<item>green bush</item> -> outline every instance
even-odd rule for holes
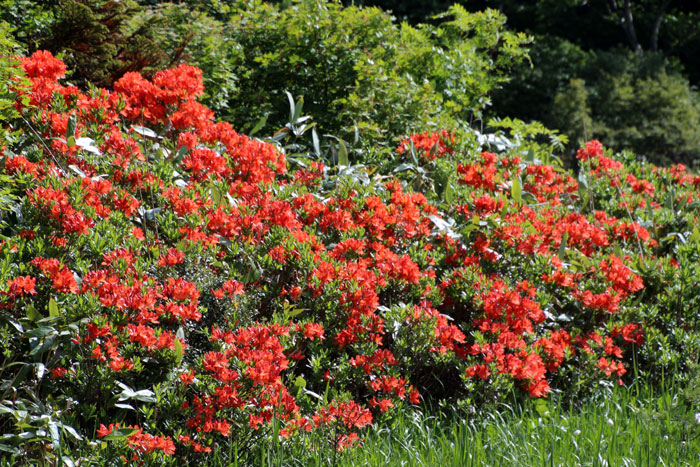
[[[545,121],[553,108],[554,94],[567,86],[570,80],[579,77],[585,65],[588,61],[590,54],[574,44],[553,36],[536,36],[529,50],[530,61],[518,64],[513,68],[510,81],[494,93],[494,113],[529,120]],[[576,143],[577,139],[571,142]]]
[[[462,121],[480,117],[483,110],[489,103],[488,94],[505,80],[505,74],[509,67],[524,58],[527,37],[504,30],[505,17],[493,10],[472,14],[457,5],[449,10],[450,19],[439,27],[398,25],[387,14],[376,8],[343,7],[336,2],[300,0],[285,8],[257,1],[241,2],[231,16],[226,32],[236,45],[229,50],[235,65],[230,69],[236,78],[236,89],[229,101],[226,116],[237,128],[250,129],[263,114],[268,116],[265,130],[271,132],[288,123],[285,91],[304,98],[304,111],[318,121],[322,131],[346,137],[352,135],[355,124],[369,147],[379,140],[394,148],[398,136],[419,130],[458,127]]]
[[[595,60],[588,64],[584,77],[588,85],[590,97],[588,102],[594,124],[593,136],[608,141],[610,146],[618,150],[628,149],[657,163],[668,164],[672,162],[690,163],[700,155],[700,95],[690,87],[689,82],[659,55],[650,53],[642,54],[613,52],[598,54]]]
[[[623,50],[588,52],[563,39],[545,36],[537,38],[529,53],[533,64],[520,64],[514,70],[511,81],[494,94],[494,113],[529,120],[537,120],[560,130],[570,138],[572,154],[580,140],[595,138],[604,140],[615,150],[629,149],[655,163],[664,164],[679,162],[690,164],[700,156],[700,130],[697,125],[700,118],[700,97],[676,66],[658,54],[647,52],[632,53]]]
[[[29,52],[39,49],[46,49],[62,57],[71,70],[70,78],[72,83],[85,88],[89,83],[99,86],[109,86],[126,72],[133,71],[149,72],[177,62],[181,59],[182,46],[173,48],[166,53],[166,49],[160,46],[162,38],[157,35],[164,30],[167,17],[160,13],[160,8],[147,8],[132,0],[121,1],[97,0],[54,0],[43,2],[3,0],[0,4],[0,18],[14,27],[13,36]],[[179,41],[187,40],[186,34]]]
[[[144,9],[133,1],[116,2],[103,0],[61,0],[56,11],[56,20],[52,23],[50,35],[41,42],[41,47],[63,55],[66,63],[74,71],[70,78],[78,84],[83,85],[90,83],[100,86],[109,86],[126,72],[133,71],[140,71],[150,66],[161,67],[168,64],[168,59],[157,45],[154,33],[154,24],[159,18],[151,18],[137,28],[130,28],[130,21],[144,14]]]

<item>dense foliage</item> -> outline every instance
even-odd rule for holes
[[[666,169],[636,161],[628,152],[614,156],[595,140],[577,152],[581,170],[577,178],[559,166],[545,129],[508,120],[499,123],[504,132],[460,138],[447,131],[412,134],[401,142],[381,170],[352,164],[344,150],[328,165],[313,151],[287,158],[281,146],[243,136],[195,99],[204,92],[201,70],[187,65],[157,72],[151,81],[132,71],[115,82],[112,91],[93,87],[86,92],[62,82],[66,65],[42,50],[22,60],[12,88],[21,117],[11,119],[0,160],[2,186],[0,262],[0,425],[2,454],[14,462],[70,458],[120,464],[123,458],[174,464],[203,462],[214,453],[226,462],[254,457],[267,445],[281,443],[317,450],[323,444],[342,450],[356,443],[363,429],[396,406],[446,398],[471,408],[507,397],[547,397],[554,392],[573,399],[600,384],[629,384],[640,371],[652,380],[670,372],[681,378],[700,350],[698,323],[700,233],[697,227],[700,179],[680,164]]]
[[[163,1],[53,0],[38,3],[30,0],[0,0],[0,19],[12,25],[12,33],[28,53],[47,48],[68,64],[70,82],[85,90],[89,83],[109,87],[126,71],[138,71],[150,79],[158,70],[186,62],[202,69],[206,87],[202,102],[243,132],[271,134],[287,124],[285,91],[304,98],[306,113],[316,123],[318,135],[330,134],[356,143],[356,161],[379,163],[403,134],[446,128],[459,133],[466,125],[482,124],[494,116],[541,122],[560,131],[569,138],[567,165],[581,140],[599,138],[615,151],[628,149],[658,165],[681,163],[693,167],[698,159],[700,97],[697,92],[700,74],[695,58],[700,47],[697,2],[686,0],[541,0],[530,2],[506,0],[477,0],[466,2],[397,2],[393,0],[330,1],[194,0]],[[534,36],[534,43],[523,34],[511,31],[523,31]]]
[[[524,2],[517,0],[471,0],[458,2],[471,12],[494,7],[508,17],[508,26],[514,30],[527,32],[535,37],[530,53],[532,63],[522,63],[514,69],[509,83],[493,95],[494,107],[489,114],[539,121],[564,132],[572,143],[572,150],[582,138],[599,138],[617,150],[630,149],[658,164],[695,163],[699,160],[697,122],[700,105],[697,88],[700,83],[700,66],[696,58],[700,49],[700,3],[690,0],[541,0]],[[454,2],[441,0],[424,1],[362,0],[348,3],[379,6],[415,23],[439,21],[434,16]],[[586,115],[592,119],[585,125],[583,120]]]
[[[617,149],[629,149],[655,163],[665,165],[681,162],[690,165],[695,164],[700,156],[700,131],[697,124],[700,113],[700,96],[681,73],[658,53],[640,52],[635,53],[622,50],[607,52],[586,52],[573,44],[550,37],[537,38],[530,52],[534,67],[521,66],[514,70],[514,80],[494,95],[497,111],[528,120],[537,119],[551,127],[560,129],[572,142],[594,137],[604,140]]]
[[[333,134],[349,141],[361,136],[363,160],[384,158],[387,149],[395,147],[400,135],[429,129],[456,128],[473,119],[480,119],[489,102],[488,93],[503,83],[510,67],[526,58],[527,36],[505,30],[505,16],[492,9],[471,14],[458,5],[450,9],[440,26],[398,24],[387,14],[377,8],[344,7],[338,2],[301,0],[288,5],[276,5],[256,0],[232,2],[225,7],[193,2],[177,3],[155,2],[150,7],[132,2],[115,2],[103,0],[63,0],[34,10],[31,16],[43,18],[45,33],[40,39],[29,35],[33,28],[18,21],[26,5],[10,4],[0,9],[2,16],[17,28],[16,35],[31,52],[36,46],[65,56],[71,82],[85,90],[87,82],[100,86],[110,86],[127,71],[139,71],[149,78],[156,70],[183,60],[202,68],[208,89],[202,101],[237,128],[250,130],[264,117],[258,130],[273,133],[288,123],[285,91],[304,99],[306,113],[316,120],[319,134]]]
[[[16,29],[15,34],[28,50],[45,49],[61,55],[71,70],[70,81],[85,88],[89,83],[100,86],[109,86],[126,72],[161,68],[180,60],[176,50],[169,54],[159,45],[158,26],[162,27],[166,18],[162,15],[152,15],[135,1],[85,0],[55,0],[44,2],[35,2],[26,0],[0,2],[0,17]]]
[[[303,99],[305,112],[317,122],[320,134],[329,133],[351,141],[358,135],[362,148],[360,160],[376,160],[386,156],[386,149],[395,147],[399,136],[411,132],[461,127],[465,121],[480,117],[488,102],[488,93],[503,82],[509,67],[525,58],[526,36],[504,30],[505,17],[494,10],[471,14],[458,6],[451,9],[446,21],[438,27],[414,27],[393,22],[390,16],[378,9],[345,8],[334,2],[299,1],[286,8],[257,1],[240,4],[231,11],[222,33],[229,41],[227,56],[215,64],[226,63],[234,82],[225,103],[217,102],[219,113],[238,128],[251,129],[261,117],[265,117],[261,131],[272,133],[288,123],[285,91]]]

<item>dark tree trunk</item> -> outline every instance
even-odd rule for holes
[[[659,50],[658,43],[659,33],[661,25],[663,21],[666,9],[672,0],[663,0],[660,7],[658,14],[654,22],[650,39],[650,49],[655,52]]]
[[[631,7],[631,0],[624,0],[623,4],[624,10],[620,19],[621,25],[623,28],[630,44],[633,50],[636,52],[641,50],[641,46],[638,40],[634,24],[634,20]]]

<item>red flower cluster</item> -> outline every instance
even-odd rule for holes
[[[19,314],[30,301],[45,306],[47,295],[60,302],[81,331],[65,344],[67,357],[51,374],[73,382],[104,381],[106,398],[115,378],[125,376],[153,387],[166,377],[178,410],[159,434],[155,422],[125,440],[137,455],[175,453],[174,437],[180,449],[209,453],[223,436],[265,437],[272,419],[282,423],[281,437],[303,432],[333,433],[331,442],[340,449],[353,445],[376,414],[406,403],[418,403],[426,383],[420,365],[439,373],[441,367],[459,368],[466,390],[483,385],[514,384],[534,397],[547,396],[552,374],[576,364],[608,376],[625,374],[625,346],[644,344],[643,330],[626,314],[631,298],[645,286],[624,255],[611,254],[613,242],[641,240],[647,250],[653,247],[650,231],[606,213],[576,209],[578,183],[555,166],[523,161],[515,154],[454,155],[454,137],[446,132],[413,135],[398,146],[403,154],[413,145],[428,161],[438,157],[454,165],[459,182],[453,204],[434,205],[395,179],[367,187],[349,182],[329,191],[318,183],[332,171],[317,163],[287,176],[285,156],[272,145],[240,135],[194,99],[202,92],[201,71],[185,65],[158,73],[152,81],[128,72],[111,91],[99,90],[86,94],[58,83],[66,67],[43,51],[22,62],[33,84],[30,101],[39,108],[26,113],[41,135],[56,142],[43,156],[12,156],[2,170],[13,178],[28,208],[19,234],[0,246],[1,255],[14,255],[12,277],[3,278],[0,305]],[[612,178],[630,206],[657,193],[647,179],[618,175],[615,160],[605,158],[601,144],[591,141],[578,155],[596,176]],[[697,182],[677,166],[668,174],[687,186]],[[332,403],[318,402],[313,394],[326,390]],[[103,438],[120,426],[115,424],[97,430]],[[517,202],[515,177],[523,181]],[[74,142],[65,132],[75,127]]]
[[[416,134],[411,135],[400,143],[397,149],[398,154],[403,154],[409,151],[412,145],[416,152],[422,156],[425,160],[430,161],[454,153],[453,144],[454,146],[454,136],[445,129],[439,132]]]

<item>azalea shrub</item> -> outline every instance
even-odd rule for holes
[[[658,168],[608,151],[596,140],[579,149],[580,174],[567,173],[552,155],[554,147],[523,136],[514,124],[510,134],[475,135],[464,142],[448,131],[409,135],[395,148],[394,166],[377,171],[347,163],[327,166],[312,152],[288,160],[280,145],[244,136],[196,100],[204,92],[201,71],[187,64],[159,72],[149,81],[136,72],[126,73],[110,90],[91,88],[87,93],[62,82],[67,67],[46,51],[22,59],[13,90],[21,117],[13,120],[0,157],[5,205],[0,222],[0,423],[2,455],[13,461],[98,458],[103,465],[139,461],[163,464],[204,463],[212,454],[228,462],[253,459],[265,446],[283,444],[343,450],[359,444],[364,429],[402,406],[446,399],[475,407],[510,397],[575,397],[599,385],[631,384],[639,371],[653,378],[672,371],[682,375],[689,361],[698,360],[698,258],[700,247],[697,217],[700,178],[681,166]]]

